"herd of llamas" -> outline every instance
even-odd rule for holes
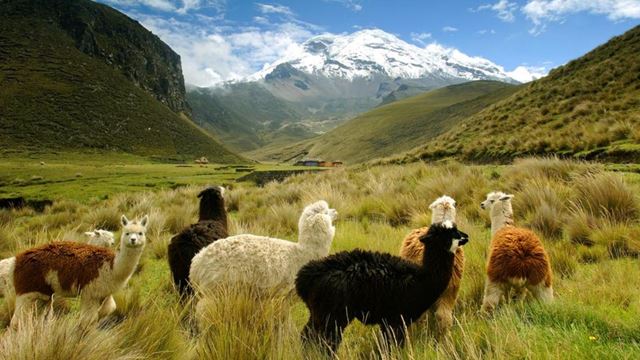
[[[456,201],[445,194],[430,205],[432,213],[431,226],[412,230],[403,241],[399,256],[358,249],[329,254],[335,231],[334,222],[339,214],[323,199],[304,208],[298,221],[298,242],[249,234],[229,236],[223,187],[209,187],[200,194],[199,220],[173,237],[168,247],[168,261],[174,285],[182,301],[195,297],[198,301],[213,296],[213,289],[222,284],[233,284],[264,289],[281,289],[287,293],[294,290],[309,309],[310,317],[301,334],[303,344],[317,344],[331,354],[338,350],[344,329],[356,318],[363,323],[380,325],[384,339],[402,345],[406,328],[429,311],[435,316],[438,337],[446,336],[453,325],[453,312],[463,276],[465,259],[463,247],[470,239],[456,226]],[[130,220],[122,214],[119,250],[114,251],[114,233],[100,229],[85,233],[89,239],[86,243],[63,241],[41,245],[0,261],[0,295],[15,302],[10,327],[15,329],[38,303],[51,303],[54,297],[79,297],[82,318],[94,323],[112,313],[117,307],[112,295],[123,288],[134,273],[146,243],[146,234],[149,218]],[[511,202],[513,195],[492,191],[480,205],[490,213],[492,238],[488,257],[484,295],[481,310],[489,314],[513,287],[517,294],[525,294],[525,288],[534,298],[547,303],[553,299],[552,274],[549,258],[540,240],[531,230],[515,227]],[[196,318],[202,309],[203,300],[196,305]]]

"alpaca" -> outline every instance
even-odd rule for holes
[[[443,337],[448,333],[453,324],[453,309],[457,299],[464,268],[465,259],[463,247],[459,247],[455,253],[453,273],[450,281],[445,291],[441,296],[429,310],[429,312],[435,315],[438,336]],[[419,239],[428,232],[429,227],[423,227],[418,229],[413,230],[403,241],[400,252],[400,256],[405,259],[419,265],[422,261],[424,249],[424,244]],[[456,215],[455,200],[448,196],[444,195],[435,200],[429,207],[432,211],[432,216],[431,223],[436,224],[448,221],[455,223],[456,219]]]
[[[281,288],[287,290],[291,290],[298,270],[310,260],[317,259],[328,255],[335,231],[332,221],[337,217],[337,212],[329,207],[325,201],[319,201],[306,207],[299,218],[299,237],[297,243],[284,240],[248,234],[234,236],[219,240],[208,246],[201,251],[193,258],[190,276],[193,285],[202,293],[223,282],[230,283],[241,283],[263,289]]]
[[[15,264],[15,257],[11,257],[0,261],[0,295],[7,300],[13,298],[13,271]]]
[[[396,256],[385,253],[356,250],[338,253],[320,260],[311,261],[299,270],[296,280],[296,291],[310,310],[310,318],[303,331],[303,341],[324,341],[334,353],[338,349],[344,328],[355,318],[366,324],[377,324],[382,326],[385,339],[390,341],[394,335],[399,345],[403,343],[405,325],[409,325],[421,317],[426,310],[439,298],[448,285],[453,272],[454,254],[458,247],[468,242],[468,235],[462,232],[450,220],[446,222],[433,224],[420,239],[425,248],[422,264],[418,265]]]
[[[13,281],[16,297],[14,314],[10,325],[16,329],[22,316],[39,301],[50,301],[53,296],[70,297],[80,296],[80,308],[90,321],[95,321],[112,313],[117,308],[112,294],[124,287],[136,268],[146,243],[147,215],[140,221],[130,221],[123,215],[120,220],[123,226],[119,251],[116,255],[111,249],[91,245],[65,241],[42,245],[20,253],[15,258]]]
[[[199,221],[172,238],[168,248],[168,260],[174,283],[179,292],[183,297],[192,293],[193,291],[189,282],[189,273],[193,257],[203,248],[215,241],[224,238],[228,237],[228,223],[224,200],[224,188],[220,186],[207,188],[198,194],[200,200],[199,217]]]
[[[499,192],[492,192],[487,195],[487,199],[481,203],[481,208],[490,210],[492,237],[487,268],[487,275],[482,306],[483,311],[489,313],[497,306],[503,294],[514,288],[522,295],[525,288],[536,298],[544,303],[553,301],[552,274],[549,258],[540,240],[531,230],[514,227],[512,204],[511,200],[514,196]]]
[[[107,247],[112,247],[115,245],[114,234],[108,230],[97,229],[92,231],[83,233],[89,237],[87,244],[98,246]]]
[[[7,300],[11,299],[12,300],[15,295],[13,284],[13,271],[15,263],[15,257],[0,260],[0,296],[5,298]],[[114,247],[114,236],[112,232],[99,229],[89,232],[83,233],[89,237],[88,244],[105,247]]]

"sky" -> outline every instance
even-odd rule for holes
[[[468,55],[484,57],[504,67],[506,71],[527,70],[532,73],[543,74],[554,68],[582,55],[611,38],[640,24],[640,0],[454,0],[450,1],[430,0],[290,0],[267,1],[229,0],[97,0],[119,10],[138,21],[172,47],[181,57],[184,76],[187,83],[199,86],[212,86],[228,80],[241,79],[257,71],[291,51],[298,51],[302,42],[313,36],[326,33],[345,34],[368,28],[381,29],[417,46],[424,47],[432,43],[457,49]]]

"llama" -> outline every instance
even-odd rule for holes
[[[13,271],[15,263],[15,257],[0,260],[0,296],[4,297],[6,300],[13,299],[14,295],[15,295],[13,285]],[[105,247],[114,247],[114,234],[108,230],[97,229],[96,230],[83,233],[89,237],[88,244]]]
[[[122,231],[119,253],[115,254],[111,249],[68,241],[58,242],[42,245],[20,253],[15,258],[13,281],[16,297],[14,314],[11,321],[11,327],[16,328],[22,316],[39,301],[50,301],[53,296],[70,297],[80,296],[80,309],[91,322],[111,314],[117,307],[112,295],[124,287],[136,268],[146,243],[147,215],[139,221],[131,221],[121,215]]]
[[[487,267],[487,276],[481,310],[490,314],[498,304],[503,294],[514,288],[522,295],[525,288],[536,298],[544,303],[553,301],[552,274],[549,258],[540,240],[531,230],[514,227],[512,204],[511,200],[514,196],[499,192],[492,192],[487,195],[487,199],[481,203],[481,208],[490,210],[492,237]]]
[[[458,247],[468,242],[468,235],[462,232],[450,220],[445,222],[433,224],[420,239],[425,248],[422,264],[418,265],[396,256],[385,253],[356,250],[334,254],[323,259],[312,261],[301,268],[296,279],[296,291],[310,310],[310,318],[303,331],[302,337],[304,342],[315,341],[325,342],[335,354],[341,341],[342,332],[354,318],[365,324],[376,324],[382,326],[384,338],[389,342],[394,336],[400,346],[404,341],[404,328],[420,318],[423,314],[441,295],[448,285],[453,272],[454,254]]]
[[[228,223],[224,200],[224,188],[220,186],[207,188],[197,195],[200,199],[199,216],[199,221],[172,238],[168,248],[168,260],[174,283],[182,297],[191,294],[193,291],[189,282],[189,273],[193,257],[202,249],[218,239],[226,238],[228,235]]]
[[[429,312],[434,314],[436,321],[436,327],[438,336],[443,337],[448,333],[453,324],[453,309],[457,299],[464,268],[465,259],[463,247],[459,247],[455,253],[453,273],[450,281],[445,291],[441,296],[429,310]],[[413,230],[403,241],[400,252],[400,256],[405,259],[419,265],[422,261],[424,249],[424,245],[419,239],[428,232],[429,227],[423,227],[418,229]],[[455,200],[448,196],[444,195],[435,200],[429,207],[432,211],[432,216],[431,223],[436,224],[448,221],[455,223],[456,219],[456,215]]]
[[[219,240],[208,246],[198,253],[193,259],[191,267],[190,277],[193,284],[201,293],[211,289],[221,283],[241,283],[261,289],[283,289],[287,291],[292,289],[296,274],[301,267],[311,260],[320,258],[328,255],[335,231],[332,221],[337,217],[337,212],[329,207],[325,201],[319,201],[306,207],[299,218],[299,237],[297,243],[285,240],[247,234],[238,235]]]
[[[83,233],[89,237],[87,244],[98,246],[107,247],[112,247],[115,245],[114,234],[110,231],[99,229],[95,229],[95,230]]]
[[[11,257],[0,261],[0,295],[7,300],[12,299],[14,294],[13,285],[13,271],[15,264],[15,257]]]

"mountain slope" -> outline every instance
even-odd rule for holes
[[[603,159],[615,161],[640,161],[640,58],[640,25],[614,38],[583,56],[551,71],[547,77],[530,83],[512,96],[468,118],[460,125],[429,143],[410,152],[404,159],[408,161],[418,159],[431,159],[451,156],[468,160],[485,161],[508,160],[517,156],[535,154],[554,154],[591,159]]]
[[[55,12],[57,8],[47,1],[11,1],[0,4],[0,12],[4,15],[0,27],[0,141],[5,149],[48,151],[90,149],[123,152],[164,158],[183,159],[204,155],[217,162],[243,161],[227,150],[185,116],[177,114],[149,93],[146,85],[138,87],[125,74],[119,65],[109,64],[99,57],[94,57],[78,49],[78,43],[57,20],[62,15]],[[73,1],[54,1],[67,6],[80,6],[90,14],[94,12],[116,12],[103,5],[81,0]],[[123,45],[127,40],[123,38],[111,39]],[[129,26],[142,28],[139,24],[130,21]],[[147,77],[148,84],[152,84],[151,77]],[[165,83],[160,80],[160,88]]]
[[[250,154],[262,158],[285,161],[297,157],[322,158],[329,160],[341,160],[351,164],[391,155],[399,152],[406,151],[445,132],[467,116],[479,111],[490,104],[513,93],[518,87],[504,83],[493,81],[475,81],[430,91],[423,94],[382,106],[348,121],[335,129],[319,137],[281,149],[271,148],[261,154],[257,152]]]
[[[194,106],[194,115],[200,125],[222,132],[224,140],[240,151],[254,150],[257,145],[272,148],[275,142],[279,146],[287,141],[298,141],[332,129],[343,122],[378,106],[434,89],[471,80],[496,80],[515,83],[501,67],[483,58],[467,56],[456,50],[433,44],[423,48],[410,44],[393,35],[377,29],[368,29],[345,35],[322,35],[311,38],[282,58],[242,81],[210,89],[208,93],[213,99],[209,110],[203,96],[204,90],[189,90],[189,97],[199,104]],[[221,127],[232,121],[235,115],[239,116],[242,130],[229,132]],[[256,130],[250,134],[242,133],[247,126]],[[282,136],[283,131],[289,133],[288,137]],[[261,115],[256,119],[256,113]]]

